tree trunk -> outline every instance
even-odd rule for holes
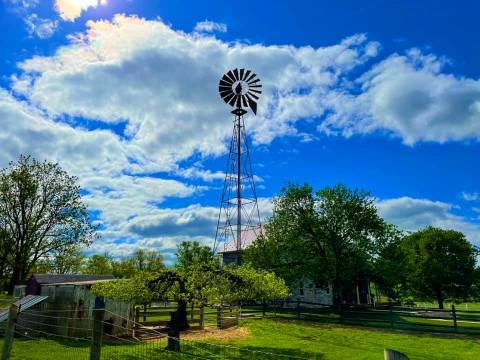
[[[189,329],[189,326],[187,318],[187,305],[186,301],[182,300],[178,302],[178,308],[176,312],[175,319],[176,325],[179,330],[182,331]]]
[[[444,309],[444,301],[443,294],[441,290],[442,289],[436,291],[437,295],[436,293],[437,300],[439,307],[439,309]]]
[[[14,290],[15,285],[19,285],[20,275],[21,272],[19,268],[15,263],[12,270],[12,274],[9,281],[7,289],[8,295],[12,295]]]

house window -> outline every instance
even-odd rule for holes
[[[304,296],[304,285],[302,280],[299,285],[299,294],[300,296]]]

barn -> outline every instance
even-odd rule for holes
[[[91,331],[92,310],[95,306],[96,297],[90,290],[93,284],[100,282],[111,281],[115,278],[110,275],[81,275],[33,274],[24,286],[16,286],[15,293],[18,297],[29,295],[39,295],[47,298],[35,306],[22,316],[26,326],[39,330],[66,336],[83,337],[90,335]],[[134,304],[114,301],[106,298],[105,303],[105,333],[115,335],[127,333],[126,329],[131,329],[132,323],[130,319],[134,319]],[[44,319],[50,319],[46,323]]]

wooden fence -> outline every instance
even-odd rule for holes
[[[166,302],[160,304],[160,303],[148,305],[136,306],[135,311],[135,317],[134,336],[137,336],[142,333],[142,330],[146,328],[155,330],[161,332],[167,332],[170,324],[171,313],[178,310],[178,304],[175,302]],[[190,330],[196,330],[203,329],[205,325],[205,313],[203,305],[199,307],[192,304],[187,304],[187,319]]]
[[[237,306],[197,305],[191,304],[187,304],[187,319],[190,330],[199,330],[208,327],[215,327],[223,329],[238,325],[238,322],[241,315],[241,307]],[[165,333],[168,329],[170,318],[170,314],[178,309],[178,305],[175,301],[148,305],[137,306],[135,310],[135,321],[136,325],[134,329],[138,335],[141,331],[141,329],[147,327]]]
[[[338,308],[331,305],[300,301],[287,301],[268,304],[242,305],[242,317],[255,316],[286,317],[311,321],[369,326],[375,327],[422,331],[429,332],[449,332],[469,334],[480,334],[480,311],[468,311],[456,309],[454,305],[448,309],[417,307],[395,306],[387,304],[374,307],[367,305],[344,305]]]

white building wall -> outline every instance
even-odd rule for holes
[[[333,303],[332,288],[331,284],[321,288],[317,288],[314,282],[308,279],[304,279],[298,282],[298,286],[293,289],[292,293],[287,300],[292,301],[297,301],[297,300],[314,303],[326,305],[332,305]],[[301,304],[305,307],[313,306],[315,305]],[[294,303],[290,303],[289,306],[296,306]]]

